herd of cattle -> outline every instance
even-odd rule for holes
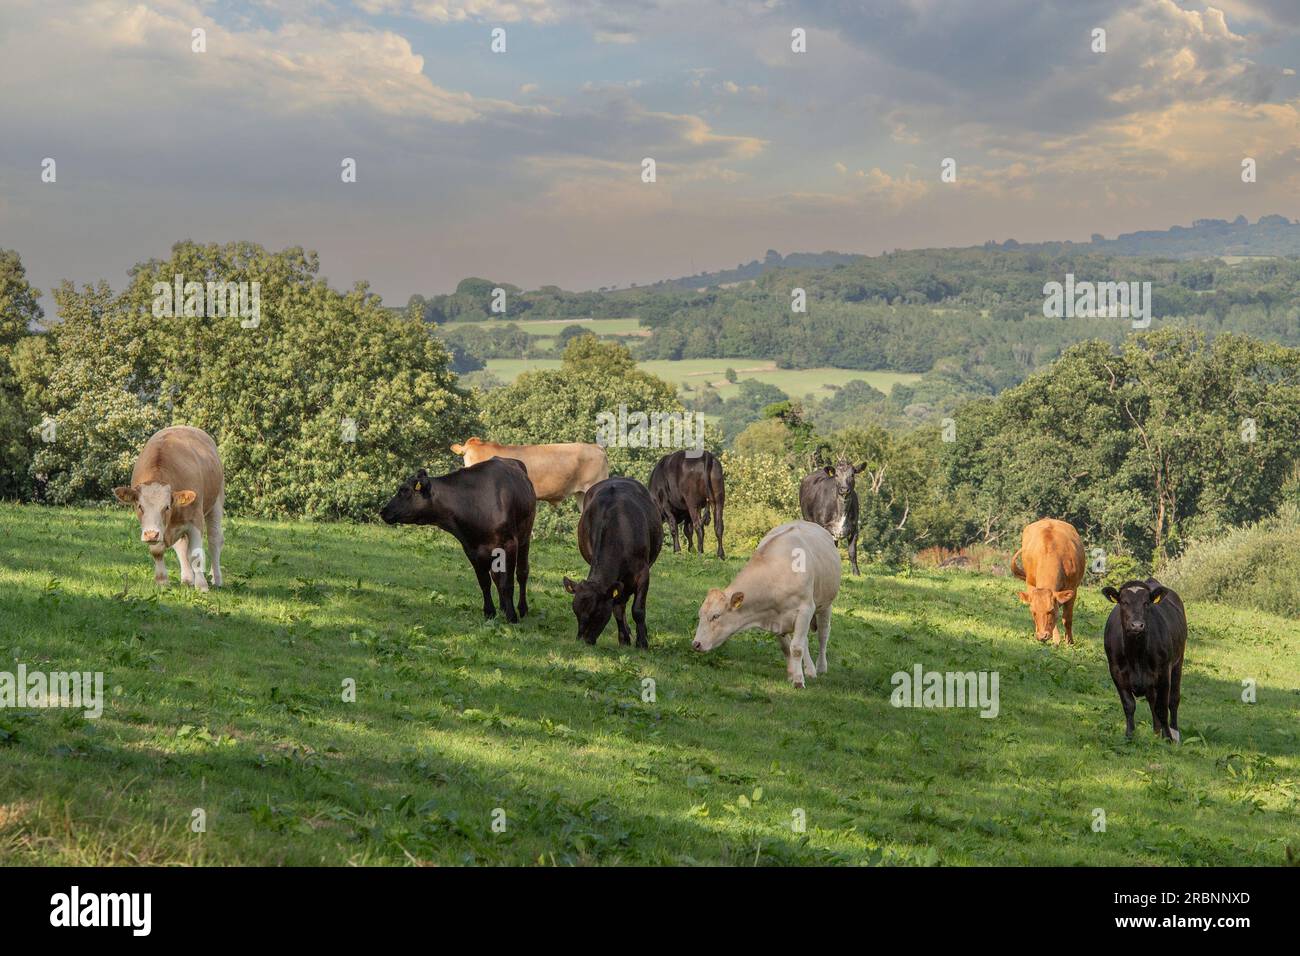
[[[564,577],[581,638],[593,646],[613,615],[621,645],[633,641],[624,616],[630,600],[638,647],[647,648],[646,604],[651,570],[661,551],[667,522],[676,553],[681,525],[689,548],[703,553],[705,528],[713,519],[719,559],[723,557],[724,474],[720,461],[708,451],[678,451],[663,457],[653,469],[648,488],[633,478],[609,476],[606,452],[595,444],[503,445],[472,438],[451,447],[466,466],[439,477],[421,470],[407,479],[379,514],[387,524],[437,525],[459,541],[477,577],[486,618],[496,616],[492,585],[508,622],[526,615],[530,541],[538,499],[556,504],[572,496],[579,501],[578,549],[590,570],[583,582]],[[764,629],[778,636],[794,687],[826,671],[832,605],[840,587],[841,562],[837,541],[847,541],[853,574],[857,568],[858,502],[853,478],[865,468],[842,459],[834,466],[817,469],[800,483],[801,519],[772,528],[728,587],[709,589],[700,608],[692,648],[708,652],[746,628]],[[133,505],[160,584],[167,584],[166,549],[175,549],[183,582],[204,590],[220,586],[224,479],[216,444],[203,430],[185,425],[160,430],[146,443],[134,467],[130,485],[114,489],[118,500]],[[1137,696],[1148,699],[1156,732],[1177,742],[1181,676],[1188,625],[1180,598],[1153,578],[1102,589],[1114,606],[1105,625],[1104,646],[1131,737]],[[1085,570],[1083,542],[1067,522],[1044,518],[1027,526],[1010,568],[1028,588],[1018,596],[1030,608],[1037,640],[1059,643],[1058,610],[1067,643],[1073,643],[1073,608]],[[815,662],[807,641],[814,627],[820,641]]]

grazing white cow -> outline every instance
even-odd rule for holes
[[[806,521],[794,521],[776,527],[763,538],[753,555],[725,590],[711,589],[701,607],[693,646],[696,651],[708,651],[726,642],[734,633],[753,626],[777,634],[787,661],[788,676],[795,688],[805,687],[805,674],[811,678],[827,672],[826,650],[830,633],[831,605],[837,595],[841,577],[841,562],[833,537],[823,526]],[[815,625],[819,634],[819,655],[815,667],[808,648],[809,629]]]
[[[113,489],[118,501],[134,505],[141,526],[141,536],[155,562],[155,582],[166,586],[169,577],[163,557],[168,546],[173,548],[180,562],[182,582],[208,591],[205,566],[210,567],[213,587],[222,586],[220,555],[223,539],[224,474],[214,441],[204,430],[188,426],[175,426],[159,431],[148,440],[135,464],[130,485]],[[208,554],[203,553],[201,525],[206,525]]]

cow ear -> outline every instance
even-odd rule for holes
[[[566,576],[563,580],[563,584],[566,591],[571,594],[575,593],[576,589],[576,582]]]
[[[1056,591],[1054,594],[1055,600],[1060,604],[1064,605],[1073,599],[1076,593],[1074,589],[1065,589],[1067,590]]]
[[[742,605],[745,597],[743,592],[735,592],[731,597],[729,606],[731,610],[738,610]]]
[[[1018,596],[1021,602],[1027,605],[1030,603],[1030,594],[1026,591],[1021,591]]]
[[[138,490],[129,486],[119,486],[114,489],[114,496],[121,502],[125,504],[131,504],[137,502],[139,497]]]
[[[429,477],[426,469],[422,467],[417,472],[417,478],[423,479],[427,479]]]
[[[196,492],[192,490],[183,490],[172,493],[172,505],[179,507],[185,507],[193,503],[197,497]]]
[[[457,443],[455,443],[449,446],[450,450],[455,454],[459,456],[464,454],[466,450],[464,445]]]
[[[1152,604],[1159,604],[1166,594],[1168,590],[1162,586],[1153,590],[1150,594],[1150,600]]]
[[[868,463],[865,461],[853,467],[854,474],[858,474],[866,469]]]
[[[1102,593],[1107,599],[1113,603],[1118,603],[1119,599],[1119,593],[1114,587],[1109,586],[1102,588]]]

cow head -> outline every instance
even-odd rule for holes
[[[430,478],[425,469],[421,468],[417,473],[406,480],[380,512],[381,519],[388,524],[427,524],[434,523],[435,517],[433,505],[433,489]]]
[[[738,613],[746,598],[743,592],[735,592],[729,596],[723,591],[715,588],[710,590],[700,608],[696,633],[692,646],[696,651],[707,652],[721,645],[742,627],[742,622]]]
[[[1168,591],[1162,585],[1150,590],[1146,582],[1138,581],[1128,581],[1118,589],[1111,587],[1105,587],[1102,592],[1111,602],[1119,605],[1120,621],[1125,637],[1137,639],[1145,635],[1148,608],[1160,603]]]
[[[566,576],[563,581],[566,591],[573,595],[572,607],[578,622],[578,637],[593,646],[607,624],[612,614],[615,600],[620,596],[620,586],[616,584],[612,585],[602,585],[590,580],[576,582]]]
[[[138,487],[121,486],[114,489],[114,495],[120,502],[134,506],[141,527],[141,541],[160,553],[168,543],[166,531],[175,514],[181,509],[193,504],[197,496],[194,490],[183,490],[173,491],[169,483],[147,482]]]
[[[1049,588],[1034,587],[1019,593],[1020,601],[1029,606],[1034,624],[1036,637],[1040,641],[1045,641],[1051,637],[1056,627],[1057,608],[1074,598],[1076,591],[1072,589],[1055,591]]]
[[[834,478],[839,496],[846,497],[854,490],[855,476],[867,467],[865,462],[854,466],[842,455],[835,466],[826,466],[824,470],[828,476]]]
[[[477,437],[470,437],[462,444],[451,444],[450,449],[456,456],[462,456],[467,467],[477,463],[485,457],[482,449],[483,441]]]

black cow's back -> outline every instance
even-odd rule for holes
[[[623,477],[610,477],[592,486],[586,493],[578,531],[579,548],[584,559],[594,568],[599,564],[605,565],[604,570],[620,572],[635,565],[652,564],[657,558],[663,543],[662,522],[658,507],[646,487],[634,479]]]

